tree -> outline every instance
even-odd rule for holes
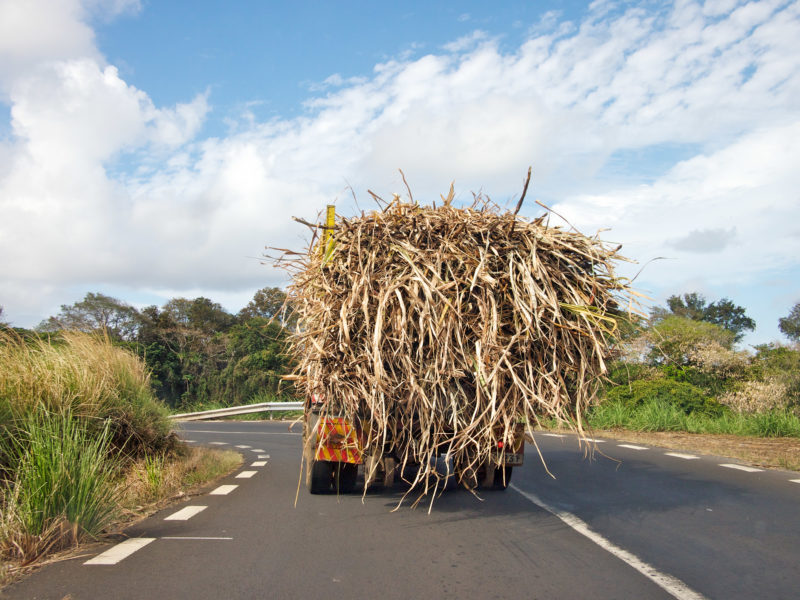
[[[679,365],[686,365],[690,363],[692,351],[699,347],[711,344],[716,344],[725,349],[731,349],[735,341],[735,334],[731,331],[713,323],[675,316],[669,316],[655,325],[647,334],[652,346],[650,358],[653,363],[658,364],[669,362]]]
[[[667,300],[668,310],[660,307],[654,308],[651,312],[651,316],[654,323],[658,323],[670,316],[675,316],[693,320],[706,322],[721,326],[734,334],[734,341],[738,342],[743,338],[745,329],[751,331],[755,329],[756,324],[754,320],[747,316],[744,308],[734,304],[728,297],[708,304],[705,298],[696,291],[682,296],[672,295]]]
[[[796,342],[800,342],[800,301],[794,305],[787,317],[781,318],[779,320],[779,328],[782,333],[791,340]]]
[[[240,320],[248,320],[256,317],[269,318],[273,318],[277,317],[283,325],[292,325],[296,319],[290,306],[287,302],[287,294],[279,288],[275,287],[265,287],[256,292],[253,299],[239,313]]]
[[[87,332],[105,331],[112,337],[125,340],[129,340],[135,337],[139,324],[139,313],[134,307],[115,298],[99,293],[86,293],[85,299],[70,305],[61,305],[59,314],[40,323],[36,328],[41,331],[75,330]]]

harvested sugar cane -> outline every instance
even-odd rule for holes
[[[364,455],[394,454],[402,466],[419,465],[418,470],[405,469],[411,489],[435,497],[447,476],[436,469],[436,456],[444,456],[463,469],[476,469],[520,421],[531,428],[541,419],[556,418],[571,424],[582,434],[582,416],[603,377],[620,307],[629,297],[628,282],[614,275],[618,249],[578,232],[548,225],[548,214],[528,221],[480,196],[467,208],[452,207],[452,192],[443,205],[424,206],[395,199],[383,209],[350,218],[337,217],[330,239],[321,244],[316,234],[327,227],[318,226],[306,254],[285,254],[279,261],[293,275],[288,296],[300,322],[292,338],[298,389],[307,397],[324,397],[328,413],[346,418],[364,432]]]

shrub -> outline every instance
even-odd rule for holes
[[[711,414],[719,414],[722,408],[715,400],[709,397],[698,387],[689,383],[676,381],[668,379],[658,379],[654,380],[636,380],[627,385],[621,385],[608,391],[606,399],[610,402],[619,402],[629,407],[634,407],[642,405],[649,401],[661,401],[672,405],[678,408],[686,414],[697,412]]]
[[[24,419],[26,415],[40,411],[56,414],[71,413],[99,431],[107,421],[113,445],[131,452],[168,449],[174,442],[166,409],[153,395],[149,385],[149,375],[143,362],[132,353],[113,345],[108,338],[76,332],[65,332],[57,337],[23,339],[15,334],[5,331],[0,333],[0,416],[0,428],[7,436],[14,433],[15,423]]]
[[[26,560],[32,560],[47,551],[76,544],[85,536],[96,537],[113,518],[116,510],[114,477],[117,463],[108,456],[111,434],[108,421],[97,434],[84,420],[74,417],[70,412],[54,415],[44,410],[26,414],[15,429],[15,434],[0,440],[15,478],[3,487],[0,499],[4,520],[0,529],[0,549],[3,554]]]

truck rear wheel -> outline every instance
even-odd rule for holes
[[[333,483],[334,491],[338,493],[345,494],[352,493],[355,489],[357,477],[358,469],[357,465],[348,463],[338,462],[340,463],[327,463],[332,466],[332,471],[334,475]]]
[[[312,459],[307,464],[307,472],[306,481],[308,489],[311,494],[321,494],[330,493],[333,481],[333,467],[332,463],[325,461],[321,461]]]
[[[505,490],[510,482],[513,469],[513,466],[506,466],[494,467],[490,465],[486,467],[484,477],[481,483],[481,488],[483,489],[495,491],[501,491]]]

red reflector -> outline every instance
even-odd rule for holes
[[[499,441],[498,444],[498,448],[502,449],[504,447],[504,443],[503,441]]]

